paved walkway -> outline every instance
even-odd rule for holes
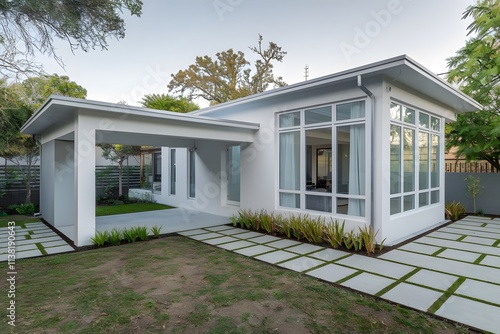
[[[15,250],[16,248],[15,258],[19,259],[39,256],[43,255],[60,253],[74,251],[74,248],[72,247],[64,240],[42,222],[36,222],[30,223],[16,225],[15,230]],[[7,257],[9,230],[6,226],[5,228],[0,228],[0,261],[6,261]]]
[[[368,257],[267,235],[229,226],[221,226],[198,229],[179,233],[187,237],[272,264],[344,286],[419,310],[435,314],[479,329],[500,334],[500,220],[469,216],[463,219],[380,256],[376,258]]]

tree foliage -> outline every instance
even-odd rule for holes
[[[469,6],[463,15],[462,19],[473,18],[473,22],[468,27],[468,35],[471,36],[463,48],[457,51],[456,55],[448,59],[448,66],[450,70],[448,77],[449,81],[459,84],[462,91],[481,103],[485,107],[480,112],[460,114],[457,117],[457,121],[449,125],[447,131],[447,148],[458,147],[457,158],[463,156],[468,160],[485,160],[500,170],[500,48],[500,0],[478,0],[475,5]]]
[[[199,106],[195,103],[188,99],[183,97],[176,98],[167,94],[149,94],[144,96],[141,102],[143,106],[147,108],[154,109],[170,111],[174,112],[185,113],[199,109]]]
[[[274,42],[270,42],[267,49],[263,49],[263,37],[259,34],[258,46],[249,49],[260,58],[255,62],[253,74],[249,62],[242,51],[235,51],[231,49],[216,54],[216,59],[206,55],[197,57],[194,64],[190,65],[186,70],[181,70],[172,75],[172,79],[168,85],[170,91],[183,94],[187,93],[189,98],[201,97],[213,104],[221,103],[264,91],[272,85],[275,88],[287,85],[281,77],[275,77],[273,72],[274,62],[282,62],[287,53]]]
[[[125,25],[121,13],[127,9],[132,15],[140,16],[142,9],[142,0],[90,0],[86,1],[64,0],[55,1],[51,0],[18,0],[14,1],[0,0],[0,76],[17,77],[39,73],[41,67],[33,59],[36,53],[45,54],[56,59],[62,64],[61,59],[57,56],[54,44],[54,37],[67,41],[72,51],[79,49],[86,51],[97,48],[106,49],[110,38],[115,38],[119,39],[125,37]]]
[[[119,177],[119,183],[118,187],[119,191],[119,197],[123,194],[122,186],[123,164],[130,156],[141,155],[141,147],[139,146],[124,145],[118,144],[101,144],[97,145],[103,150],[102,156],[106,159],[118,163]]]
[[[19,84],[16,83],[8,85],[4,81],[0,88],[3,97],[0,101],[5,107],[0,113],[4,121],[0,123],[0,156],[12,162],[17,168],[23,180],[26,190],[26,203],[31,203],[31,182],[36,176],[33,166],[38,162],[39,156],[39,146],[35,139],[29,135],[24,135],[19,132],[21,127],[41,104],[52,94],[56,94],[82,98],[86,98],[86,90],[81,86],[72,81],[66,76],[59,76],[55,73],[54,75],[29,78]]]

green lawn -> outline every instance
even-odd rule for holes
[[[0,228],[2,227],[6,227],[8,226],[8,222],[12,221],[16,222],[16,225],[19,226],[25,223],[36,222],[42,221],[39,219],[41,218],[35,218],[31,216],[17,215],[10,215],[6,216],[1,216],[0,219]]]
[[[310,333],[324,334],[337,333],[476,333],[465,328],[435,318],[425,313],[408,309],[288,270],[180,236],[173,236],[153,240],[91,250],[16,261],[16,328],[9,328],[5,314],[0,324],[0,333],[187,333],[247,333],[291,333],[295,334]],[[0,283],[0,305],[7,305],[7,283],[4,278]]]
[[[135,203],[131,204],[116,205],[106,206],[96,206],[96,216],[103,216],[121,214],[140,212],[160,210],[170,209],[172,207],[156,203]]]
[[[134,203],[132,204],[128,204],[112,206],[100,206],[96,207],[96,216],[101,216],[121,214],[150,211],[159,210],[163,210],[172,208],[172,207],[156,203]],[[8,227],[8,222],[13,221],[19,226],[25,223],[36,222],[42,221],[41,219],[30,216],[18,215],[9,215],[7,216],[0,216],[0,227]]]

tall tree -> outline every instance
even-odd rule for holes
[[[170,111],[174,112],[185,113],[199,109],[199,106],[195,103],[188,99],[183,97],[176,98],[167,94],[150,94],[144,96],[141,102],[143,106],[147,108],[154,109]]]
[[[281,77],[275,77],[273,72],[274,62],[282,62],[287,53],[274,42],[270,42],[267,49],[262,49],[263,37],[259,34],[258,46],[249,49],[260,57],[254,64],[255,69],[253,75],[249,62],[242,51],[235,52],[231,49],[217,53],[215,60],[208,56],[196,57],[195,63],[191,65],[185,70],[181,70],[171,75],[172,79],[168,85],[170,91],[183,94],[187,92],[189,99],[201,97],[213,104],[221,103],[264,91],[271,85],[275,87],[281,87],[287,85]]]
[[[24,135],[20,133],[19,129],[50,94],[56,94],[82,98],[86,98],[86,90],[65,76],[59,76],[55,74],[50,76],[43,76],[35,78],[29,78],[19,84],[16,83],[3,87],[0,91],[5,92],[6,101],[2,101],[7,108],[1,111],[5,117],[5,121],[0,126],[0,156],[12,162],[17,168],[25,186],[26,192],[26,203],[31,203],[31,192],[32,182],[36,177],[34,167],[39,158],[39,146],[35,139],[29,135]]]
[[[110,38],[115,38],[119,39],[125,37],[125,25],[121,13],[127,9],[132,15],[140,16],[142,9],[142,0],[98,0],[86,1],[64,0],[55,1],[51,0],[22,0],[10,1],[2,0],[0,4],[0,76],[19,77],[40,73],[42,67],[34,61],[34,57],[37,52],[53,57],[62,65],[62,60],[56,55],[53,37],[66,41],[72,50],[80,49],[86,51],[97,48],[106,49]]]
[[[456,121],[447,127],[447,148],[458,147],[457,157],[463,156],[468,160],[486,160],[495,168],[500,169],[500,4],[499,0],[478,0],[475,5],[468,7],[463,15],[462,19],[473,18],[473,22],[468,27],[468,36],[471,36],[463,48],[457,51],[456,55],[448,59],[448,66],[450,70],[448,77],[449,81],[459,84],[462,91],[475,99],[483,105],[484,109],[476,113],[459,114]]]
[[[130,156],[135,156],[141,154],[141,146],[135,146],[116,144],[101,144],[97,145],[103,150],[102,156],[106,159],[118,163],[119,176],[118,180],[119,180],[118,188],[119,192],[119,196],[122,196],[123,192],[122,186],[123,164]]]

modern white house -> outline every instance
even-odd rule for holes
[[[114,143],[157,146],[162,149],[155,162],[158,186],[154,196],[157,202],[227,216],[237,213],[239,209],[264,210],[285,214],[300,213],[342,220],[349,229],[370,224],[378,233],[377,238],[388,244],[396,243],[444,222],[444,125],[459,113],[476,111],[482,106],[448,84],[407,56],[403,55],[364,66],[261,93],[186,114],[181,114],[115,104],[56,96],[51,96],[21,129],[23,133],[36,135],[42,144],[41,171],[41,214],[46,221],[56,227],[73,222],[75,246],[86,246],[95,232],[95,144],[100,143]]]

